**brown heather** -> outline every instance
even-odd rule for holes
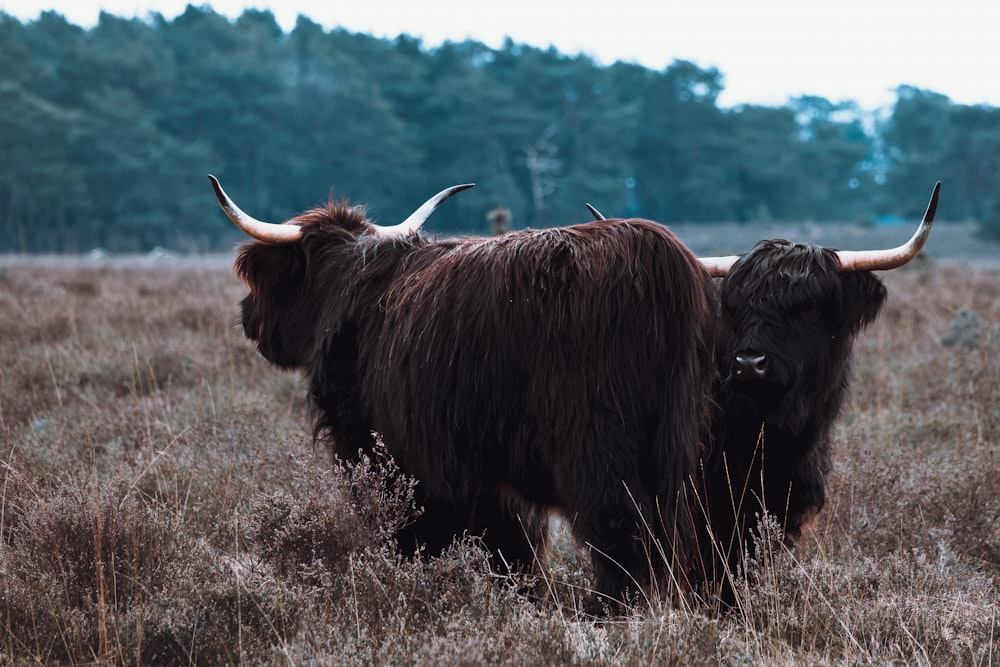
[[[837,426],[834,469],[828,504],[792,554],[774,540],[778,527],[766,523],[759,558],[747,566],[736,610],[720,615],[703,603],[638,601],[625,617],[598,624],[579,613],[591,582],[588,561],[559,521],[545,576],[537,580],[491,572],[475,542],[459,542],[443,558],[400,561],[388,535],[412,514],[412,489],[404,479],[387,498],[382,480],[393,473],[391,461],[367,461],[350,470],[333,469],[311,439],[302,383],[259,359],[235,324],[241,286],[222,264],[60,264],[16,262],[0,273],[0,664],[337,664],[990,665],[1000,663],[1000,343],[985,340],[1000,318],[1000,271],[953,268],[905,270],[886,275],[891,299],[880,320],[857,340],[851,405]],[[985,322],[983,340],[974,351],[943,347],[938,340],[959,307],[975,310]]]

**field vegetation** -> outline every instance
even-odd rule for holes
[[[414,511],[407,482],[388,495],[380,491],[392,461],[368,461],[352,469],[336,468],[312,438],[303,384],[295,374],[280,372],[260,359],[237,326],[237,302],[245,292],[224,263],[0,263],[0,664],[547,664],[778,665],[825,664],[994,665],[1000,660],[1000,342],[988,340],[1000,317],[1000,270],[929,266],[887,274],[890,300],[879,321],[858,339],[851,404],[836,429],[835,461],[828,505],[791,553],[774,540],[767,524],[760,557],[748,566],[736,609],[720,614],[710,602],[639,600],[623,617],[598,623],[582,613],[591,580],[586,553],[568,539],[564,524],[553,521],[554,546],[544,575],[534,580],[491,571],[475,541],[458,542],[443,558],[400,561],[388,535]],[[963,307],[979,313],[984,326],[973,349],[940,344],[951,318]]]

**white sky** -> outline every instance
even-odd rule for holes
[[[271,10],[287,32],[301,13],[327,29],[338,27],[391,39],[402,33],[421,38],[425,47],[471,38],[497,48],[506,36],[517,42],[545,48],[551,45],[565,54],[585,53],[604,65],[620,59],[660,70],[676,59],[690,60],[702,67],[717,67],[724,76],[725,90],[719,102],[725,106],[743,103],[782,105],[790,97],[805,94],[819,95],[834,101],[851,99],[870,109],[893,102],[895,86],[907,84],[941,93],[958,103],[1000,105],[1000,0],[699,0],[494,0],[486,3],[469,0],[218,0],[207,3],[217,12],[235,19],[246,6]],[[57,11],[73,23],[90,28],[102,9],[114,15],[143,18],[156,11],[170,20],[185,9],[188,0],[0,0],[0,9],[24,21],[35,18],[44,8]]]

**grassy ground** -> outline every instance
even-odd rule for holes
[[[595,623],[577,612],[590,581],[587,560],[554,522],[555,546],[545,577],[532,583],[490,572],[477,545],[462,542],[444,558],[400,563],[386,536],[408,513],[407,488],[389,496],[378,492],[388,464],[377,460],[348,471],[332,471],[324,453],[312,446],[302,383],[295,375],[277,371],[257,356],[235,325],[241,287],[223,263],[166,262],[148,264],[27,262],[0,263],[0,664],[73,663],[126,664],[706,664],[875,664],[990,665],[1000,662],[1000,342],[986,342],[1000,318],[1000,271],[952,267],[897,271],[886,276],[891,299],[881,318],[858,342],[851,406],[836,430],[836,458],[829,503],[793,553],[770,546],[752,567],[754,583],[741,588],[739,608],[722,616],[696,604],[673,606],[645,600],[614,622]],[[939,340],[959,307],[974,309],[985,321],[978,348],[942,347]],[[516,592],[530,584],[541,600],[530,601]]]

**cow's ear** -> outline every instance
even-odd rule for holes
[[[268,360],[284,368],[295,367],[301,362],[303,348],[308,344],[299,339],[298,333],[308,328],[289,325],[289,308],[294,308],[300,295],[304,262],[299,244],[280,245],[256,243],[250,243],[241,250],[235,264],[236,274],[250,287],[250,294],[241,302],[241,319],[245,335],[256,342],[259,352]]]
[[[298,244],[286,245],[265,244],[257,242],[245,244],[239,251],[234,266],[236,274],[243,280],[254,294],[259,292],[268,293],[276,291],[283,285],[299,279],[303,262]]]
[[[867,271],[850,271],[842,274],[843,286],[843,302],[845,306],[844,321],[848,323],[852,334],[874,322],[886,300],[887,292],[884,283],[874,274]]]

